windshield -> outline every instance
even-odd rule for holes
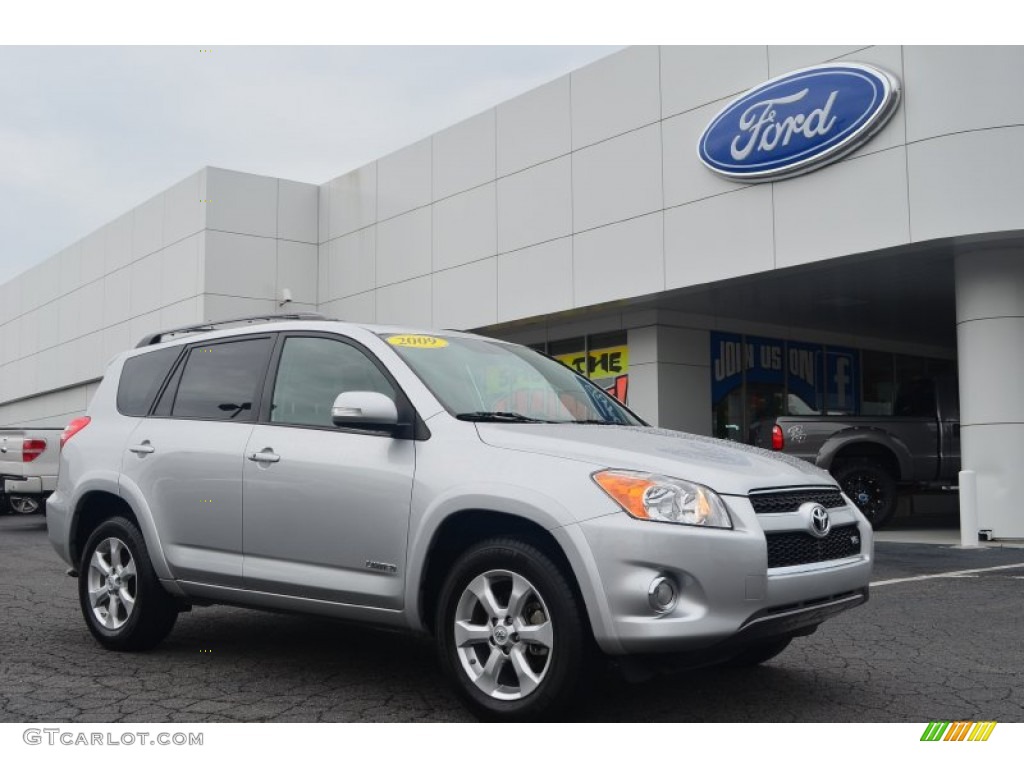
[[[640,425],[644,424],[615,399],[583,377],[562,364],[526,347],[491,340],[438,336],[381,334],[383,338],[423,381],[450,413],[463,420],[487,421]]]

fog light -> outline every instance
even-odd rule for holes
[[[658,613],[667,613],[674,608],[677,600],[677,595],[675,587],[670,579],[660,576],[653,580],[649,588],[648,593],[649,604]]]

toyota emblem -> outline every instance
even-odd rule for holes
[[[831,523],[829,515],[826,509],[819,504],[815,504],[810,511],[811,517],[811,532],[816,536],[820,538],[826,537],[829,533],[831,529]]]

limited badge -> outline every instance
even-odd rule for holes
[[[386,341],[393,346],[416,348],[442,348],[448,346],[448,341],[442,338],[426,335],[395,335],[387,337]]]

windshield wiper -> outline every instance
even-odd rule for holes
[[[521,423],[553,423],[540,419],[532,418],[519,413],[512,412],[494,411],[490,412],[484,411],[457,413],[456,418],[461,420],[479,422],[498,422]]]

